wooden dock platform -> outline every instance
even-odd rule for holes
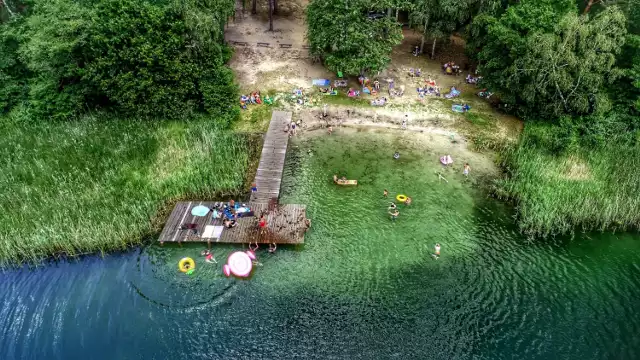
[[[279,195],[286,154],[289,138],[288,134],[284,131],[284,127],[291,123],[292,116],[292,112],[274,111],[265,137],[261,156],[254,182],[258,191],[252,193],[249,201],[267,203],[274,200],[277,201]]]
[[[159,242],[199,242],[222,243],[247,243],[251,242],[285,244],[300,244],[304,242],[304,235],[306,228],[306,206],[295,204],[275,205],[269,210],[269,204],[261,203],[246,203],[255,214],[251,216],[238,218],[236,226],[230,229],[224,228],[222,219],[213,219],[211,211],[205,216],[193,216],[190,211],[199,204],[213,209],[215,202],[196,201],[177,202],[159,238]],[[261,232],[258,225],[258,218],[263,211],[266,213],[267,228]]]
[[[216,201],[190,201],[178,202],[174,208],[159,238],[160,243],[173,242],[244,243],[254,242],[261,243],[292,244],[300,244],[304,242],[304,234],[307,228],[306,223],[306,206],[295,204],[278,204],[279,194],[289,137],[283,130],[286,125],[290,124],[292,116],[291,112],[274,111],[268,130],[265,136],[263,148],[255,180],[257,191],[251,194],[250,202],[246,204],[254,214],[253,216],[239,217],[236,226],[230,229],[225,228],[221,219],[213,219],[212,211],[204,216],[193,216],[190,211],[196,206],[201,205],[212,209],[215,205]],[[259,216],[264,212],[267,222],[267,227],[262,231],[258,227]]]

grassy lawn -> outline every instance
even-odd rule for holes
[[[251,136],[220,130],[212,119],[201,119],[190,122],[86,119],[82,121],[61,123],[47,121],[35,122],[17,117],[2,117],[0,121],[3,135],[0,142],[0,265],[25,261],[36,261],[55,254],[74,254],[122,249],[141,242],[143,237],[158,230],[172,202],[185,197],[208,198],[241,194],[246,184],[247,175],[259,156],[260,140]]]

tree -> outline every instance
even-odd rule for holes
[[[549,0],[522,0],[519,4],[511,7],[499,18],[488,22],[487,41],[479,55],[480,67],[485,83],[500,95],[502,100],[519,107],[523,115],[537,115],[549,118],[567,114],[585,114],[607,111],[610,105],[604,89],[605,81],[610,74],[617,55],[623,46],[626,32],[624,14],[616,7],[608,8],[591,19],[587,16],[578,16],[574,6],[568,2]]]
[[[46,117],[65,118],[77,116],[87,110],[108,108],[128,116],[185,118],[197,111],[206,111],[221,117],[221,121],[226,122],[237,113],[237,90],[230,70],[225,65],[231,55],[230,49],[224,45],[223,29],[226,21],[233,13],[233,3],[216,0],[194,0],[170,1],[161,5],[133,0],[102,0],[95,3],[70,0],[41,0],[35,2],[33,13],[26,18],[21,26],[12,27],[13,36],[18,44],[17,52],[29,74],[27,100],[35,113]],[[0,73],[7,68],[0,63]]]
[[[424,52],[424,45],[427,35],[433,38],[431,53],[432,59],[435,54],[436,39],[446,37],[452,33],[457,29],[468,24],[474,14],[483,6],[492,6],[496,0],[489,0],[485,5],[486,0],[414,0],[410,7],[412,21],[416,23],[422,33],[420,52]]]
[[[367,16],[370,9],[381,11],[386,8],[385,3],[377,3],[370,0],[313,0],[307,9],[308,37],[312,55],[320,57],[328,68],[334,71],[341,71],[347,74],[356,75],[368,70],[373,72],[382,70],[390,61],[390,55],[394,46],[399,44],[403,38],[399,24],[392,18]]]

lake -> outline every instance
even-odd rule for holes
[[[306,204],[313,225],[301,247],[280,247],[274,255],[261,248],[252,277],[246,280],[226,278],[220,267],[230,253],[242,248],[226,245],[212,247],[219,264],[206,264],[200,255],[203,245],[158,246],[150,239],[147,246],[122,253],[88,257],[0,273],[0,359],[382,359],[639,359],[640,347],[640,238],[638,234],[593,233],[547,239],[530,239],[518,233],[511,208],[486,196],[473,168],[469,180],[460,173],[464,159],[455,159],[454,168],[443,169],[437,162],[437,154],[422,145],[423,135],[395,132],[383,134],[373,130],[339,132],[331,136],[309,135],[291,141],[280,202]],[[400,216],[391,222],[387,208],[398,193],[413,197],[411,206],[398,205]],[[189,255],[197,261],[195,273],[189,276],[177,271],[178,260]],[[357,187],[338,187],[330,181],[333,173],[360,181]],[[443,247],[439,259],[432,256],[436,242]],[[383,189],[389,189],[389,199],[382,196]],[[402,155],[396,161],[392,156],[396,150]]]

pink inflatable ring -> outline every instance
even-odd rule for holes
[[[252,270],[253,264],[252,260],[256,258],[255,254],[251,251],[241,252],[243,251],[238,251],[231,254],[228,258],[227,263],[223,267],[223,271],[226,276],[230,276],[232,274],[239,277],[245,277],[249,276]]]

